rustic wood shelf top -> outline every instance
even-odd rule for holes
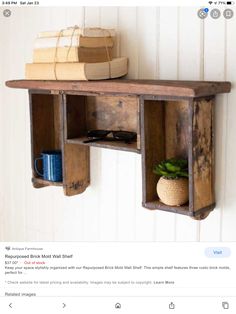
[[[33,89],[44,90],[67,91],[72,91],[92,93],[109,93],[142,95],[163,96],[192,97],[198,97],[218,94],[219,93],[228,93],[231,89],[231,82],[225,82],[189,81],[157,80],[137,80],[117,79],[115,80],[85,81],[59,81],[37,80],[18,80],[6,81],[6,86],[14,88]]]

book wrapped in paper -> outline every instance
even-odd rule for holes
[[[105,62],[112,59],[114,55],[111,47],[90,48],[80,47],[61,47],[55,48],[46,48],[34,49],[33,54],[33,63],[51,63],[55,61],[58,62],[81,62],[88,63]]]
[[[26,79],[45,80],[97,80],[121,77],[127,74],[128,70],[128,60],[125,56],[120,58],[116,58],[108,62],[92,63],[67,62],[65,63],[36,63],[26,64],[26,69],[25,73]]]

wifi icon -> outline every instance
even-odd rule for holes
[[[213,2],[214,1],[211,1],[207,2],[211,5]]]

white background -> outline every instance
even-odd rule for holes
[[[187,217],[158,211],[149,211],[141,207],[141,156],[131,153],[91,148],[91,186],[81,195],[69,198],[64,196],[61,188],[32,189],[31,184],[30,136],[28,101],[27,91],[5,88],[5,80],[24,78],[24,64],[32,60],[33,41],[39,31],[64,28],[76,24],[80,26],[88,26],[115,27],[119,32],[117,54],[130,57],[128,78],[206,80],[230,80],[234,85],[236,80],[236,18],[227,21],[222,17],[216,21],[211,18],[201,21],[196,14],[198,8],[154,7],[105,7],[13,8],[11,18],[4,18],[1,11],[5,8],[0,8],[0,168],[0,241],[165,241],[236,241],[235,179],[236,175],[236,103],[236,91],[234,86],[230,95],[218,96],[216,107],[216,189],[217,207],[205,221],[197,222]]]

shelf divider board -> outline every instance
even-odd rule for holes
[[[190,125],[192,135],[191,144],[189,148],[190,159],[189,159],[191,167],[190,171],[190,177],[192,190],[190,194],[191,196],[191,209],[194,216],[198,216],[200,212],[202,216],[210,214],[209,213],[215,206],[214,183],[215,176],[214,171],[214,107],[215,97],[212,96],[207,98],[195,98],[190,103],[191,120]]]
[[[67,140],[68,137],[72,137],[77,135],[77,132],[85,132],[86,121],[84,113],[85,113],[85,96],[73,97],[69,97],[64,94],[62,99],[63,105],[63,114],[64,118],[63,123],[64,127],[63,128],[64,132],[63,137],[63,155],[64,163],[63,172],[64,184],[63,186],[65,195],[70,196],[76,195],[81,193],[85,191],[88,186],[90,182],[90,152],[89,147],[82,145],[77,145],[73,143],[69,143]]]

